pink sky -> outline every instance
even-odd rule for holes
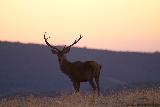
[[[0,20],[0,40],[3,41],[5,40],[10,41],[17,41],[27,43],[33,43],[44,44],[43,36],[44,32],[48,32],[48,35],[51,36],[50,42],[56,45],[68,45],[72,43],[75,39],[79,37],[79,34],[82,34],[83,38],[81,40],[76,46],[100,49],[106,49],[126,51],[142,51],[149,52],[160,51],[160,0],[1,0],[0,7],[0,11],[1,15]]]

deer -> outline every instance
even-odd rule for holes
[[[65,45],[61,50],[57,48],[58,47],[52,45],[47,41],[50,37],[47,38],[46,35],[46,31],[44,34],[44,39],[46,44],[50,49],[52,53],[53,54],[57,55],[60,69],[61,69],[61,71],[69,77],[73,85],[74,91],[75,93],[79,92],[80,88],[80,83],[83,82],[89,82],[89,83],[92,87],[94,94],[96,90],[97,91],[99,96],[100,92],[99,80],[101,69],[101,65],[99,64],[95,61],[84,61],[86,62],[79,61],[71,62],[67,59],[66,54],[69,53],[71,47],[77,43],[81,40],[82,36],[80,35],[79,39],[75,40],[71,45],[67,46]]]

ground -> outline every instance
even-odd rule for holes
[[[16,96],[11,98],[5,97],[7,98],[2,98],[0,102],[0,107],[160,107],[160,89],[140,89],[132,90],[134,89],[130,90],[124,90],[117,92],[112,92],[108,93],[105,95],[100,95],[100,96],[90,93],[85,93],[71,94],[67,94],[63,93],[60,95],[54,97],[40,96],[42,97],[31,95],[23,97]]]

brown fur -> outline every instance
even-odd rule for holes
[[[80,82],[89,82],[95,92],[96,88],[98,89],[98,93],[100,92],[99,81],[100,72],[101,68],[101,65],[99,64],[95,61],[89,61],[83,62],[79,61],[73,62],[69,62],[63,55],[61,56],[57,56],[59,57],[57,58],[62,60],[59,60],[60,70],[61,68],[62,72],[66,74],[71,80],[73,84],[75,91],[78,92],[80,88]]]
[[[70,78],[73,84],[73,86],[75,90],[75,92],[79,92],[80,86],[80,82],[89,82],[89,83],[92,87],[94,91],[97,89],[99,95],[100,92],[99,79],[101,67],[102,66],[95,61],[89,61],[83,62],[79,61],[73,62],[68,61],[66,57],[65,58],[65,54],[66,54],[70,51],[70,47],[77,43],[77,42],[82,38],[80,34],[80,38],[71,45],[67,47],[66,46],[61,50],[60,50],[54,46],[50,45],[47,40],[48,38],[45,37],[45,34],[44,37],[46,43],[51,49],[52,53],[57,55],[59,63],[60,68],[62,71],[64,73]]]

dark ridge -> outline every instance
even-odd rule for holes
[[[17,42],[0,42],[0,96],[4,96],[9,95],[16,93],[50,93],[52,94],[56,92],[72,92],[72,85],[68,77],[61,72],[57,61],[57,57],[52,54],[47,46],[29,43],[30,44],[24,44]],[[151,53],[137,52],[124,52],[118,51],[102,50],[83,48],[73,47],[68,55],[68,59],[72,61],[80,60],[82,61],[91,60],[95,60],[99,62],[102,66],[102,72],[100,78],[100,82],[101,90],[104,91],[108,89],[112,89],[131,85],[132,86],[138,86],[138,83],[142,83],[144,84],[150,82],[160,81],[160,53],[158,52]],[[90,91],[90,86],[86,83],[82,83],[81,91]],[[57,47],[62,48],[62,45]]]

